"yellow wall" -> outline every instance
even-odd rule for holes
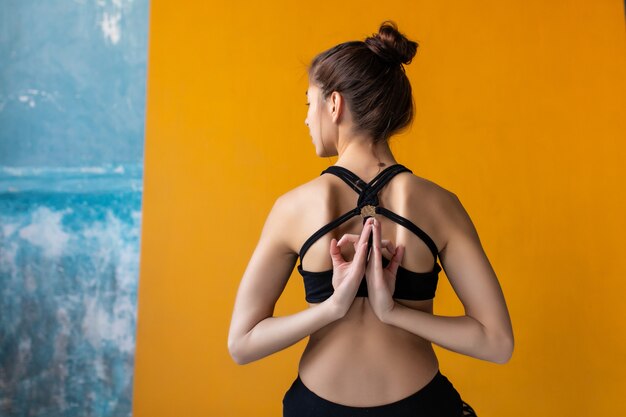
[[[336,159],[316,158],[305,125],[306,64],[314,54],[345,40],[361,39],[376,31],[382,19],[395,19],[401,31],[420,43],[417,56],[407,70],[414,88],[417,113],[412,130],[392,141],[398,160],[419,174],[456,193],[471,214],[506,296],[515,330],[516,346],[512,360],[504,366],[470,358],[436,347],[443,371],[480,416],[607,416],[626,409],[625,255],[624,139],[626,130],[626,50],[623,0],[567,1],[518,0],[474,2],[396,1],[236,2],[176,2],[160,0],[151,3],[144,207],[134,402],[134,417],[185,416],[279,416],[282,397],[297,374],[297,362],[307,340],[247,366],[236,366],[227,353],[227,334],[236,290],[274,198],[313,177]],[[296,270],[274,314],[290,314],[305,308],[303,284]],[[435,305],[435,314],[462,315],[462,307],[443,275]]]

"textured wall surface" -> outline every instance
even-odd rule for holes
[[[148,15],[148,0],[116,0],[39,2],[32,0],[0,2],[0,416],[21,416],[129,416],[131,412],[142,195],[146,58]]]
[[[111,0],[42,2],[31,0],[7,0],[0,5],[0,164],[12,166],[55,166],[98,165],[104,162],[134,164],[143,159],[143,122],[145,102],[145,75],[148,11],[148,0]]]

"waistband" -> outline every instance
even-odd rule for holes
[[[446,376],[438,370],[432,379],[424,386],[413,393],[399,400],[393,402],[380,405],[362,407],[345,405],[333,402],[318,395],[309,389],[302,381],[299,373],[292,385],[292,389],[299,389],[307,392],[310,397],[314,397],[316,402],[328,406],[346,409],[357,409],[377,411],[384,410],[389,411],[396,409],[428,402],[451,395],[459,395],[456,391]]]

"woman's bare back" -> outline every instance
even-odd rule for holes
[[[308,343],[299,364],[299,373],[303,382],[309,389],[325,399],[349,406],[374,406],[393,402],[408,396],[425,386],[435,375],[439,367],[437,358],[430,342],[402,329],[382,323],[373,312],[366,297],[357,297],[346,315],[310,335]],[[323,175],[295,189],[287,195],[299,212],[290,228],[293,232],[290,244],[297,253],[306,241],[317,229],[357,206],[358,195],[334,175]],[[434,183],[416,176],[408,171],[396,175],[378,194],[380,205],[413,222],[430,236],[439,250],[446,244],[441,225],[443,216],[440,207],[447,191]],[[382,227],[382,238],[406,247],[402,266],[410,271],[425,272],[432,270],[433,255],[424,241],[407,229],[383,216],[376,216]],[[339,239],[345,234],[360,234],[363,220],[356,216],[320,238],[310,247],[301,261],[304,270],[314,272],[332,269],[329,247],[331,238]],[[395,299],[400,304],[432,314],[433,300],[411,300]],[[345,259],[351,259],[354,254],[353,248],[344,246],[341,251]],[[382,251],[385,257],[390,258],[392,254]],[[316,303],[308,303],[312,308]]]

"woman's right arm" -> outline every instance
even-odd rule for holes
[[[358,276],[362,277],[365,269],[364,255],[365,249],[361,249],[360,259],[355,255],[354,264],[347,262],[343,264],[347,279],[343,280],[342,288],[338,287],[333,295],[321,303],[294,314],[286,316],[274,317],[274,307],[290,276],[298,256],[289,245],[288,237],[292,235],[294,224],[293,213],[297,213],[290,203],[289,193],[277,198],[266,221],[257,246],[243,275],[238,289],[228,335],[228,350],[234,361],[241,365],[257,360],[290,346],[332,322],[343,317],[355,296],[359,285]],[[368,233],[362,233],[366,249]],[[338,259],[335,253],[332,260]]]

